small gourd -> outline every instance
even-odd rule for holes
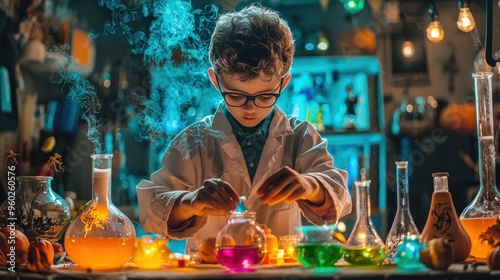
[[[486,263],[491,270],[493,270],[500,269],[500,243],[496,243],[496,247],[495,245],[492,250],[489,253],[486,260]]]
[[[54,254],[54,250],[52,244],[46,240],[38,239],[31,243],[29,247],[28,258],[26,264],[26,269],[30,271],[39,272],[50,272],[53,262]]]
[[[420,261],[425,264],[428,268],[440,270],[445,270],[453,263],[454,257],[454,253],[453,248],[449,242],[447,238],[434,238],[429,241],[426,248],[420,250]]]

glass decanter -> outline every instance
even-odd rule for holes
[[[471,249],[471,241],[467,233],[459,221],[459,218],[455,209],[451,194],[448,190],[448,173],[446,172],[433,173],[434,191],[432,195],[430,208],[425,225],[420,236],[421,241],[427,244],[431,240],[437,238],[445,238],[453,248],[454,254],[454,262],[464,261],[468,257]]]
[[[463,211],[460,216],[460,221],[470,237],[472,244],[471,256],[477,258],[486,258],[491,249],[494,242],[499,241],[499,238],[492,238],[488,233],[494,231],[493,227],[497,226],[497,219],[500,214],[500,195],[496,186],[495,156],[493,118],[492,79],[493,73],[489,72],[477,72],[472,75],[475,82],[476,112],[478,147],[478,157],[480,184],[478,192],[472,201]]]
[[[236,272],[253,271],[252,266],[261,263],[266,253],[267,244],[266,235],[264,231],[256,221],[255,212],[246,212],[246,206],[241,206],[245,200],[240,198],[242,201],[235,211],[231,212],[228,220],[224,227],[219,232],[216,237],[215,251],[218,262],[224,266],[230,271]]]
[[[348,239],[344,245],[344,259],[349,263],[355,265],[379,265],[385,260],[387,249],[382,239],[381,239],[374,226],[371,217],[370,192],[369,190],[371,181],[363,179],[359,181],[355,181],[356,209],[356,221],[353,229]]]
[[[96,269],[118,268],[128,261],[133,256],[135,237],[135,230],[132,223],[129,218],[122,213],[111,201],[111,182],[112,154],[92,154],[92,199],[71,224],[68,229],[65,236],[65,248],[72,261],[82,267]]]
[[[419,231],[411,215],[409,204],[409,192],[408,169],[408,161],[396,161],[397,194],[397,202],[398,200],[397,211],[393,223],[386,238],[387,254],[386,259],[390,262],[392,262],[397,250],[399,243],[403,241],[404,238],[409,235],[420,235]]]
[[[57,242],[63,235],[71,220],[71,211],[68,205],[64,199],[52,190],[51,183],[54,177],[46,176],[18,176],[18,188],[13,205],[16,221],[16,228],[25,233],[29,240],[33,242],[37,238],[41,238],[53,242]],[[0,208],[8,210],[9,202],[6,200]],[[3,214],[6,211],[0,210]]]

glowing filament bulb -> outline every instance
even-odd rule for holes
[[[461,8],[460,9],[459,14],[457,22],[457,26],[460,30],[464,32],[468,32],[472,31],[475,27],[475,22],[471,12],[469,8],[465,7]]]
[[[409,58],[413,56],[415,51],[415,49],[413,43],[410,41],[404,41],[402,45],[401,52],[404,57]]]
[[[443,40],[444,36],[444,31],[439,21],[431,21],[427,27],[426,32],[428,40],[433,43],[437,43]]]

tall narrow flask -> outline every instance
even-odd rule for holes
[[[471,248],[471,241],[467,233],[461,224],[455,209],[451,194],[448,190],[448,172],[440,172],[438,173],[433,173],[434,189],[431,200],[431,204],[427,220],[421,235],[420,238],[423,242],[428,243],[431,239],[438,238],[446,238],[453,248],[454,256],[453,261],[458,262],[463,261],[468,258]]]
[[[397,202],[398,200],[397,211],[393,223],[386,239],[387,253],[386,259],[390,262],[392,262],[396,253],[398,244],[407,236],[412,235],[420,235],[418,228],[416,226],[411,214],[409,204],[409,191],[408,168],[408,161],[396,161],[397,192]]]
[[[477,258],[486,258],[493,245],[496,241],[500,241],[500,237],[497,237],[489,233],[496,231],[493,229],[500,226],[496,222],[500,214],[500,195],[496,185],[494,136],[493,121],[492,77],[494,73],[488,72],[477,72],[472,75],[475,82],[476,112],[478,147],[478,158],[480,183],[478,192],[472,201],[463,211],[460,216],[460,221],[471,238],[472,244],[471,256]]]
[[[132,223],[129,218],[122,213],[111,201],[111,186],[112,154],[92,154],[92,199],[85,208],[75,219],[70,225],[66,233],[64,242],[67,253],[75,264],[85,268],[102,269],[117,268],[121,266],[131,258],[133,254],[135,238],[135,230]]]
[[[349,263],[355,265],[360,265],[364,266],[369,265],[380,265],[385,259],[387,249],[382,239],[381,239],[374,226],[371,218],[370,199],[370,180],[363,180],[355,181],[356,207],[356,221],[353,229],[349,237],[344,246],[344,259]]]

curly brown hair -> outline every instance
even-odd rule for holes
[[[221,15],[217,22],[210,41],[209,55],[212,66],[217,74],[224,73],[231,75],[237,74],[240,80],[245,81],[251,79],[259,78],[271,80],[273,76],[284,77],[290,69],[294,52],[294,44],[292,34],[285,20],[281,19],[278,13],[268,8],[256,4],[245,7],[241,11],[228,13]]]

